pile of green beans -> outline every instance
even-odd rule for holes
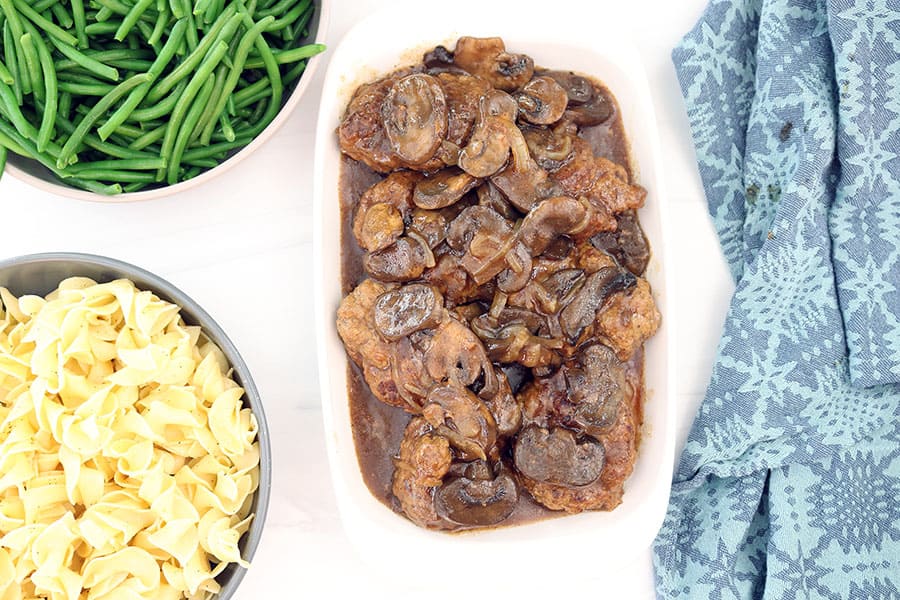
[[[215,166],[252,141],[277,115],[289,90],[301,76],[309,59],[325,49],[321,44],[303,44],[315,6],[311,0],[0,0],[0,175],[10,152],[40,162],[67,185],[103,194],[130,192],[186,181]]]

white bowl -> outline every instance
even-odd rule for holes
[[[316,70],[325,52],[309,59],[306,68],[271,123],[247,145],[231,153],[225,161],[189,180],[143,191],[113,195],[105,195],[84,190],[67,185],[37,161],[9,153],[6,173],[38,189],[73,199],[105,203],[119,203],[158,199],[197,187],[219,176],[238,164],[266,142],[286,123],[312,81]],[[313,0],[316,8],[309,24],[309,34],[301,43],[324,43],[327,33],[331,1],[326,0]]]
[[[665,238],[665,191],[661,182],[661,159],[650,92],[638,52],[615,19],[578,24],[569,11],[527,11],[519,0],[513,13],[507,3],[463,0],[437,18],[420,19],[420,4],[395,4],[356,25],[332,52],[323,90],[317,133],[314,189],[318,354],[325,430],[333,482],[344,527],[360,556],[377,570],[391,574],[400,565],[426,556],[429,564],[483,564],[485,575],[504,571],[517,572],[540,557],[540,573],[566,573],[567,578],[595,572],[598,566],[626,559],[649,547],[662,522],[668,500],[674,451],[673,339],[667,297],[670,284]],[[623,503],[612,512],[589,512],[522,525],[454,535],[419,528],[378,501],[368,489],[360,473],[351,427],[347,391],[347,358],[335,327],[335,312],[341,300],[341,253],[339,196],[340,154],[335,131],[354,88],[394,69],[420,61],[422,53],[440,43],[452,48],[460,35],[501,36],[510,50],[531,55],[538,66],[582,72],[603,81],[618,99],[640,184],[649,190],[647,205],[638,212],[654,254],[646,274],[663,317],[662,328],[646,345],[645,380],[646,389],[645,422],[634,472],[626,482]],[[429,569],[402,568],[403,578],[427,578]],[[509,18],[510,14],[542,14],[539,19]]]

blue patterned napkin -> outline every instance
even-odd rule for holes
[[[861,598],[900,598],[900,92],[900,0],[713,0],[700,21],[673,54],[685,98],[710,211],[737,285],[707,395],[694,424],[674,480],[669,511],[654,548],[658,593],[665,598]]]

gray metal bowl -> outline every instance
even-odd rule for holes
[[[309,87],[319,63],[323,61],[323,54],[308,59],[306,68],[299,80],[285,93],[281,108],[272,122],[246,146],[231,151],[225,161],[189,180],[172,185],[165,185],[137,192],[109,196],[79,189],[66,184],[36,160],[9,153],[6,172],[16,178],[41,190],[79,200],[112,203],[139,201],[161,198],[197,187],[231,169],[265,143],[288,119]],[[328,28],[330,0],[313,0],[316,9],[308,25],[308,35],[299,41],[300,45],[311,43],[324,43]]]
[[[259,425],[258,440],[260,451],[259,488],[255,494],[251,508],[254,517],[248,530],[239,543],[242,556],[251,562],[261,538],[270,497],[272,469],[269,435],[262,403],[247,366],[235,346],[211,316],[182,291],[160,277],[133,265],[107,257],[76,253],[45,253],[0,260],[0,286],[6,287],[17,296],[26,294],[45,295],[54,290],[63,279],[74,276],[87,277],[101,283],[123,278],[131,279],[139,289],[151,291],[161,298],[182,307],[181,314],[187,324],[200,326],[211,341],[218,345],[233,368],[233,378],[245,389],[245,400],[255,415]],[[218,599],[225,600],[232,598],[247,570],[231,563],[216,579],[223,587]]]

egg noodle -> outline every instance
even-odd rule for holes
[[[245,566],[237,542],[249,526],[251,501],[258,484],[257,422],[250,409],[242,406],[243,389],[234,382],[224,354],[196,327],[184,325],[178,308],[124,279],[102,284],[83,278],[69,278],[46,298],[28,295],[19,298],[0,286],[0,600],[43,598],[66,600],[206,599],[221,590],[214,578],[231,562]]]

